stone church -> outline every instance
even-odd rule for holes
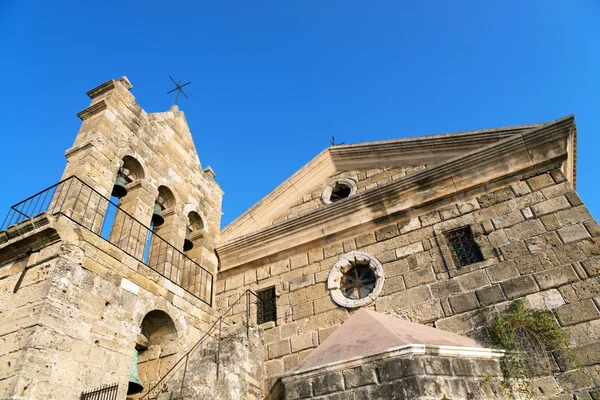
[[[183,112],[175,106],[166,112],[147,113],[136,103],[129,80],[123,76],[88,91],[92,103],[77,115],[83,122],[72,147],[66,151],[67,165],[58,183],[25,199],[16,199],[0,226],[0,399],[287,399],[509,399],[513,398],[600,399],[600,228],[575,191],[577,134],[573,115],[545,123],[328,147],[221,231],[220,224],[222,191],[211,168],[202,166]],[[532,344],[521,352],[499,348],[491,342],[493,320],[516,304],[523,304],[528,312],[543,310],[561,334],[565,346],[550,346],[522,328]],[[534,374],[511,376],[507,356],[536,366]]]

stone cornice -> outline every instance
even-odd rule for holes
[[[573,156],[573,149],[569,149],[568,142],[573,132],[574,116],[569,116],[550,123],[517,133],[496,142],[429,167],[381,186],[342,200],[304,215],[262,228],[258,231],[228,240],[217,248],[221,261],[221,270],[225,271],[271,255],[347,231],[357,227],[419,206],[432,201],[461,193],[473,187],[503,178],[554,160],[561,160],[565,166]]]
[[[83,121],[107,109],[107,105],[105,101],[106,100],[101,100],[93,104],[87,108],[77,113],[77,116]]]
[[[279,215],[283,211],[287,209],[294,203],[302,199],[303,193],[309,193],[317,187],[324,184],[328,177],[335,173],[335,168],[331,160],[329,149],[326,149],[314,158],[307,164],[249,209],[243,214],[232,222],[222,231],[221,236],[225,241],[235,236],[242,235],[270,226],[271,221]]]
[[[111,79],[107,81],[92,89],[85,93],[91,98],[92,99],[93,99],[113,89],[114,89],[115,83],[115,79]]]

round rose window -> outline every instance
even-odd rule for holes
[[[327,284],[332,300],[341,306],[349,308],[357,308],[371,303],[382,291],[384,280],[384,272],[381,263],[374,257],[366,253],[357,251],[352,251],[342,256],[334,266],[331,271],[328,278]]]

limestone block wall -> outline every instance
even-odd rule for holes
[[[142,322],[149,313],[158,311],[169,316],[176,330],[176,342],[171,350],[149,347],[159,352],[151,369],[142,372],[145,386],[154,383],[170,368],[216,319],[213,309],[106,241],[62,216],[55,217],[45,216],[45,223],[25,235],[0,244],[0,255],[14,257],[3,260],[0,271],[0,398],[61,399],[78,399],[82,391],[96,388],[104,384],[119,383],[119,397],[124,399],[133,359],[133,351],[139,341]],[[46,245],[29,253],[10,251],[11,246],[15,246],[49,230],[55,231],[54,240],[43,239]]]
[[[183,368],[172,378],[159,396],[160,400],[169,400],[181,395],[183,399],[214,400],[231,400],[235,399],[252,400],[262,399],[262,382],[264,347],[260,328],[252,327],[247,331],[245,327],[237,325],[223,331],[220,344],[218,372],[217,378],[217,341],[213,339],[202,345],[201,349],[190,356],[187,370],[183,381]]]
[[[485,335],[485,307],[503,307],[512,300],[524,298],[530,306],[550,308],[567,335],[580,368],[576,368],[563,351],[552,353],[552,376],[543,382],[546,392],[562,393],[593,390],[600,384],[600,313],[598,307],[600,263],[600,229],[570,184],[558,169],[495,183],[491,193],[481,188],[458,199],[452,198],[426,205],[409,213],[387,219],[368,231],[339,239],[326,238],[306,252],[283,251],[269,262],[224,272],[217,284],[219,310],[225,310],[247,288],[254,290],[275,286],[277,293],[277,322],[265,324],[266,359],[265,368],[267,377],[275,377],[294,368],[352,312],[333,303],[325,286],[329,272],[342,255],[352,250],[364,251],[376,257],[383,265],[386,277],[382,294],[369,307],[377,311],[395,315],[457,333],[483,339]],[[443,241],[443,232],[460,226],[470,226],[485,260],[462,268],[455,266]],[[241,304],[233,308],[233,313],[241,316],[245,306]]]
[[[103,195],[109,197],[120,167],[127,167],[131,173],[129,177],[133,180],[128,186],[131,193],[121,199],[121,205],[145,226],[149,226],[154,202],[159,196],[161,186],[169,190],[173,198],[166,205],[167,223],[160,228],[168,241],[178,249],[182,249],[189,212],[196,212],[202,221],[200,228],[195,227],[194,235],[203,237],[196,244],[205,250],[193,252],[194,261],[216,274],[217,260],[214,250],[214,243],[219,239],[222,191],[214,180],[215,174],[210,168],[202,168],[185,116],[175,107],[168,111],[148,114],[136,102],[130,91],[131,83],[124,77],[117,80],[110,80],[87,92],[92,101],[90,106],[78,114],[83,123],[73,145],[65,154],[68,161],[62,179],[73,175],[77,176]]]
[[[435,355],[392,355],[385,353],[379,355],[340,364],[283,376],[269,394],[268,400],[333,399],[387,399],[410,400],[439,400],[443,398],[457,400],[477,399],[481,400],[504,399],[512,398],[509,392],[501,384],[502,375],[499,360],[495,358],[450,357]]]
[[[330,181],[340,178],[347,178],[353,180],[356,184],[358,193],[371,189],[390,181],[410,174],[425,168],[425,165],[400,168],[379,168],[368,170],[363,170],[347,171],[331,176]],[[287,219],[306,214],[323,206],[321,199],[321,195],[324,187],[320,186],[298,201],[288,210],[279,217],[273,220],[273,225]]]

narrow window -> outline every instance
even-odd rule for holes
[[[466,227],[444,233],[444,234],[452,251],[454,259],[458,267],[466,266],[475,263],[483,261],[483,257],[479,247],[475,241],[470,227]]]
[[[257,302],[257,324],[261,324],[272,321],[276,321],[277,316],[276,303],[276,298],[275,287],[273,286],[257,292],[258,299]]]

